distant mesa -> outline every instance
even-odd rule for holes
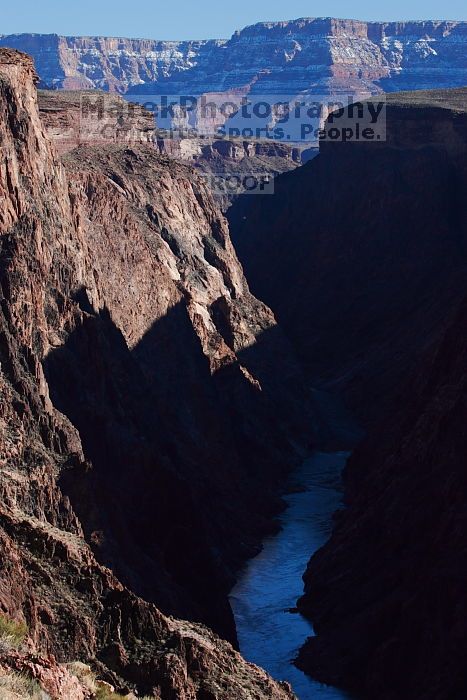
[[[22,50],[33,56],[42,86],[57,89],[101,89],[112,92],[149,94],[160,91],[175,95],[189,90],[201,93],[242,88],[253,89],[257,94],[292,93],[308,90],[323,95],[344,91],[360,95],[404,90],[462,86],[467,84],[467,23],[451,21],[367,22],[329,18],[306,18],[284,22],[256,24],[234,33],[230,40],[188,41],[168,41],[107,37],[66,37],[53,34],[18,34],[0,37],[0,45]]]

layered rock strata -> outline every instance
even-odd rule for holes
[[[101,89],[125,93],[140,92],[148,94],[161,91],[169,95],[213,93],[242,88],[261,94],[294,95],[307,90],[323,96],[340,92],[362,95],[378,92],[461,86],[467,83],[466,51],[467,23],[451,21],[371,22],[330,18],[304,18],[284,22],[258,23],[235,33],[229,40],[170,42],[140,39],[22,34],[0,37],[0,44],[28,52],[33,56],[44,86],[69,89]]]
[[[78,91],[54,91],[40,90],[38,94],[40,115],[48,136],[60,154],[64,154],[80,146],[103,146],[119,144],[152,144],[160,154],[192,164],[202,173],[208,186],[223,210],[227,209],[232,201],[243,192],[249,183],[247,178],[252,175],[258,179],[275,176],[298,167],[304,158],[311,157],[303,146],[264,140],[220,139],[212,138],[170,138],[156,126],[154,115],[143,106],[128,102],[118,95],[100,92]]]
[[[79,149],[62,165],[45,134],[38,112],[33,63],[27,55],[5,49],[0,52],[0,136],[4,158],[0,171],[1,308],[0,319],[1,391],[0,414],[0,608],[9,618],[27,621],[33,653],[52,655],[58,662],[89,661],[103,678],[122,690],[133,689],[165,698],[292,698],[290,691],[244,661],[232,647],[200,624],[178,621],[162,614],[152,600],[165,610],[207,622],[233,641],[235,635],[226,596],[237,566],[256,546],[275,506],[275,485],[305,436],[299,369],[269,310],[250,294],[223,220],[206,189],[189,168],[159,158],[152,147],[119,145]]]

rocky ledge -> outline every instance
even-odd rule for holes
[[[266,140],[222,139],[199,137],[169,138],[166,133],[157,128],[153,114],[140,105],[128,101],[116,94],[110,94],[99,91],[39,90],[38,95],[40,116],[48,136],[62,155],[80,146],[105,146],[119,144],[135,145],[150,144],[162,155],[191,164],[202,173],[217,202],[226,210],[245,188],[243,178],[252,175],[272,177],[300,166],[302,159],[311,158],[317,151],[300,146]],[[232,177],[230,189],[224,182]]]

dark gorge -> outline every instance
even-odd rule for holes
[[[227,41],[177,42],[28,35],[1,38],[0,59],[0,523],[0,699],[111,700],[117,698],[163,700],[461,700],[466,696],[467,612],[467,400],[467,98],[463,22],[374,23],[318,19],[250,26]],[[84,90],[103,89],[123,94],[196,86],[203,91],[313,88],[330,97],[339,88],[356,95],[363,84],[378,99],[387,90],[387,134],[381,142],[323,142],[308,155],[300,146],[243,141],[174,142],[160,138],[151,115],[141,112],[134,130],[122,129],[117,119],[105,123],[109,139],[84,138],[79,109]],[[260,168],[275,181],[273,195],[226,197],[211,189],[212,177]],[[16,50],[24,42],[37,59]]]

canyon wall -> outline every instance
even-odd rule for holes
[[[322,142],[320,156],[296,172],[278,177],[274,197],[239,200],[230,211],[232,236],[255,293],[260,294],[275,311],[307,366],[312,383],[343,395],[369,433],[350,460],[346,473],[346,509],[338,512],[331,541],[311,559],[305,578],[306,593],[299,603],[300,611],[311,618],[317,634],[300,653],[299,666],[320,680],[355,691],[358,696],[384,700],[419,699],[447,700],[464,697],[467,684],[463,660],[467,647],[465,628],[466,525],[465,452],[465,332],[467,285],[467,89],[389,96],[387,141],[373,144]]]
[[[109,94],[98,91],[94,92],[61,90],[38,90],[39,113],[48,137],[60,155],[83,145],[130,144],[153,144],[156,140],[156,127],[153,114],[143,108],[135,106],[133,112],[131,106],[118,94]]]
[[[0,44],[25,51],[33,56],[43,86],[70,89],[95,88],[126,93],[200,94],[244,88],[260,94],[293,95],[305,90],[324,96],[338,92],[361,95],[402,90],[461,86],[467,83],[466,45],[467,39],[467,22],[433,21],[377,23],[327,18],[306,18],[287,22],[259,23],[237,32],[228,40],[169,42],[140,39],[21,34],[0,37]]]
[[[209,62],[209,56],[224,42],[206,41],[168,42],[153,40],[104,37],[66,37],[56,35],[20,34],[0,37],[0,45],[24,51],[33,57],[42,85],[53,89],[60,88],[72,90],[98,88],[113,92],[127,92],[131,87],[165,78],[175,72],[185,71],[198,62],[200,56]]]
[[[308,444],[310,420],[300,369],[270,310],[250,293],[232,247],[225,222],[204,185],[190,168],[158,156],[152,146],[120,144],[76,149],[61,163],[45,134],[38,112],[33,63],[28,56],[6,49],[0,50],[0,136],[4,158],[0,171],[1,308],[0,498],[0,607],[3,615],[27,622],[32,650],[63,662],[76,660],[90,662],[102,677],[118,686],[170,698],[292,698],[289,688],[275,683],[202,625],[166,617],[155,607],[209,624],[234,642],[236,638],[227,596],[238,566],[256,549],[276,507],[277,482]]]
[[[386,700],[448,700],[465,697],[467,685],[464,659],[467,651],[466,616],[467,537],[466,438],[466,301],[464,297],[441,339],[432,350],[419,357],[411,380],[399,389],[399,401],[387,420],[377,425],[351,458],[346,469],[346,509],[339,512],[331,541],[310,561],[305,577],[305,595],[299,602],[299,610],[313,620],[318,637],[310,639],[300,652],[298,665],[316,678],[354,690],[358,696]]]
[[[268,140],[220,139],[213,137],[202,137],[169,138],[167,134],[156,127],[154,115],[142,106],[127,102],[121,95],[99,92],[59,90],[40,90],[38,94],[39,112],[48,136],[60,154],[64,154],[80,146],[105,146],[111,144],[151,144],[160,154],[192,164],[202,175],[223,211],[249,186],[248,176],[255,175],[259,178],[272,177],[296,168],[302,163],[302,159],[312,158],[318,149],[305,148],[299,144],[291,144]]]
[[[463,230],[466,215],[464,206],[467,90],[391,95],[388,99],[386,143],[321,143],[319,156],[298,170],[276,178],[274,196],[239,199],[229,212],[233,240],[253,290],[272,307],[293,341],[314,383],[344,395],[349,405],[366,426],[381,415],[417,356],[440,336],[447,320],[447,314],[464,289],[465,261]]]

